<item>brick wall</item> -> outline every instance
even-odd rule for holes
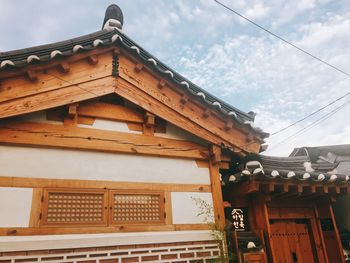
[[[0,263],[39,262],[62,262],[93,263],[115,263],[138,262],[164,262],[191,263],[208,262],[208,260],[219,256],[219,244],[215,241],[209,240],[207,241],[179,242],[169,243],[142,244],[132,245],[123,245],[103,247],[78,248],[66,249],[58,249],[8,252],[0,252]]]

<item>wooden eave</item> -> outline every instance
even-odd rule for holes
[[[114,93],[138,105],[147,111],[168,121],[173,124],[214,144],[224,146],[240,155],[244,155],[249,152],[258,152],[263,139],[255,131],[235,122],[232,118],[219,113],[215,108],[210,107],[199,98],[174,84],[166,77],[156,72],[132,55],[130,50],[119,49],[115,47],[105,47],[66,57],[62,57],[49,62],[12,70],[0,71],[0,118],[6,118],[56,107],[86,100]]]
[[[231,188],[231,192],[233,196],[244,196],[258,194],[258,193],[265,194],[273,198],[286,198],[290,197],[307,198],[316,198],[321,196],[325,196],[334,197],[340,195],[345,195],[350,193],[350,185],[347,183],[332,183],[310,182],[306,181],[302,182],[298,181],[274,180],[264,180],[254,179],[245,181],[235,184]]]

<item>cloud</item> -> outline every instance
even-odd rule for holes
[[[132,1],[122,0],[118,2],[124,13],[125,21],[123,31],[148,51],[198,85],[236,107],[246,111],[253,110],[257,113],[256,124],[269,132],[274,132],[288,125],[349,91],[349,78],[311,58],[251,25],[212,1],[202,0],[193,1],[181,0],[176,1],[166,0],[138,0]],[[349,44],[350,32],[350,7],[346,0],[333,1],[323,0],[304,0],[292,2],[252,0],[248,2],[243,0],[231,1],[223,0],[224,3],[317,56],[349,72],[350,68],[350,48]],[[95,31],[100,29],[105,9],[111,2],[105,0],[74,1],[66,2],[55,0],[49,1],[27,0],[0,0],[0,21],[0,50],[3,51],[67,39]],[[350,114],[350,106],[345,107],[330,118],[309,130],[278,145],[277,143],[292,135],[324,114],[331,111],[345,101],[341,101],[321,114],[284,132],[271,137],[268,142],[271,146],[270,154],[287,155],[295,146],[348,143],[350,127],[343,119]]]

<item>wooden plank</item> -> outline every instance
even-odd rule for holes
[[[74,85],[104,77],[111,76],[112,68],[112,58],[111,53],[107,52],[107,53],[98,55],[102,61],[98,65],[94,66],[88,64],[85,59],[86,55],[78,61],[73,62],[69,59],[65,60],[66,64],[70,63],[70,71],[67,75],[59,69],[61,62],[51,63],[46,66],[45,70],[41,67],[36,67],[31,70],[36,72],[36,77],[37,81],[33,82],[29,80],[26,76],[20,76],[4,79],[2,81],[5,88],[1,91],[0,102],[9,101],[20,98],[39,94],[45,92],[51,91]]]
[[[20,76],[25,75],[27,70],[46,71],[49,69],[55,68],[57,65],[61,63],[61,59],[55,59],[47,63],[29,65],[25,67],[21,68],[17,68],[16,70],[4,70],[0,71],[0,79],[8,79]],[[80,53],[73,56],[67,57],[66,56],[65,61],[71,64],[85,59],[88,64],[87,57],[90,56],[96,55],[97,57],[104,56],[110,57],[110,58],[112,62],[112,58],[111,55],[115,47],[109,47],[111,48],[96,49],[90,50],[92,51],[84,52]]]
[[[39,227],[40,225],[40,217],[42,201],[43,189],[41,188],[33,188],[32,202],[31,209],[29,225],[29,227]]]
[[[112,77],[105,77],[87,82],[77,85],[71,85],[63,88],[45,92],[25,97],[12,100],[8,102],[4,102],[0,103],[0,118],[8,117],[47,109],[85,100],[104,95],[109,94],[114,92],[115,79]]]
[[[232,195],[237,196],[242,196],[251,194],[259,192],[259,183],[255,181],[248,181],[241,184],[232,190]]]
[[[36,235],[40,235],[73,234],[84,234],[107,233],[112,233],[135,232],[143,232],[164,231],[197,230],[209,230],[209,226],[206,224],[175,224],[171,225],[122,225],[107,227],[68,227],[45,227],[11,228],[0,228],[0,236],[21,236]]]
[[[222,193],[220,178],[220,173],[219,171],[220,167],[220,163],[215,163],[211,160],[209,160],[209,166],[211,183],[213,202],[215,221],[218,227],[223,230],[225,226],[225,218]],[[212,146],[212,150],[213,148],[216,152],[221,150],[218,146]]]
[[[119,105],[110,104],[106,103],[82,103],[78,109],[78,115],[81,116],[100,118],[104,119],[122,121],[137,123],[143,123],[143,115],[136,111],[126,107]]]
[[[185,141],[126,133],[85,128],[59,126],[59,125],[26,122],[20,123],[11,123],[3,122],[0,126],[0,143],[4,143],[16,145],[24,145],[75,149],[110,152],[118,152],[134,154],[139,154],[172,157],[198,159],[203,160],[208,159],[208,150],[204,147],[194,143]]]
[[[157,183],[126,182],[118,181],[89,180],[65,179],[56,179],[36,178],[18,177],[14,177],[0,176],[0,187],[18,187],[41,188],[77,188],[86,189],[90,188],[99,189],[125,189],[142,190],[146,189],[154,191],[182,192],[211,192],[211,186],[202,184],[179,184]]]

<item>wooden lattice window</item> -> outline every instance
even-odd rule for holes
[[[45,190],[43,198],[42,221],[42,225],[56,225],[60,226],[65,225],[107,225],[107,220],[108,196],[106,191],[80,190]]]
[[[111,222],[115,224],[127,223],[128,224],[137,224],[160,223],[164,223],[164,194],[159,192],[155,193],[143,192],[131,192],[111,191],[110,199],[111,215],[110,213]]]

